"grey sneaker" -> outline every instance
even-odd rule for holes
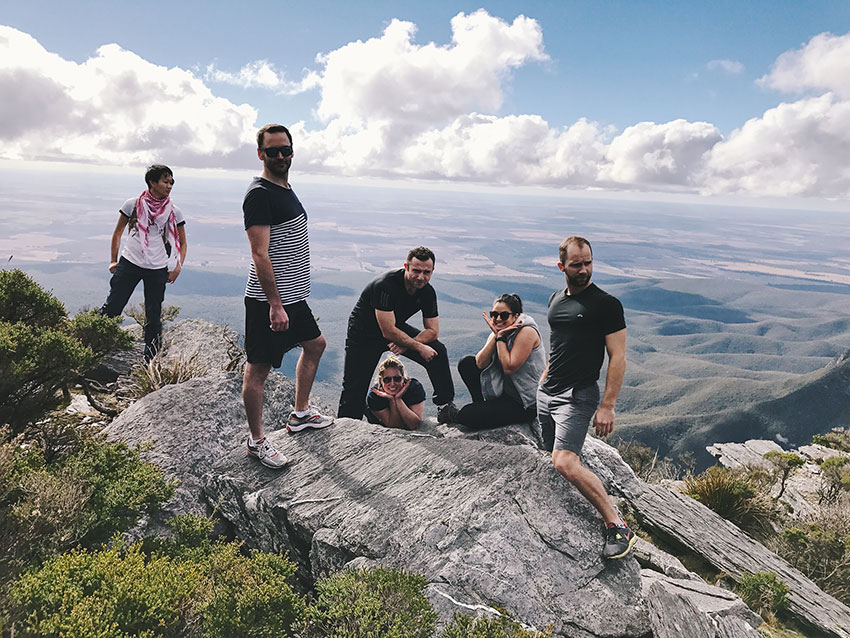
[[[290,412],[286,429],[291,432],[297,432],[308,428],[321,429],[331,425],[334,421],[333,417],[324,416],[315,408],[310,406],[307,414],[302,417],[298,417],[294,411]]]
[[[627,525],[612,525],[606,528],[606,541],[603,550],[603,557],[609,559],[618,559],[627,555],[637,541],[637,537]]]
[[[288,463],[288,459],[277,451],[265,438],[259,443],[254,445],[249,435],[247,445],[247,455],[256,457],[264,466],[274,469],[278,469],[282,468]]]
[[[453,402],[449,402],[449,403],[438,407],[437,414],[437,419],[438,423],[458,423],[459,410],[458,409]]]

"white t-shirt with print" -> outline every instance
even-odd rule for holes
[[[143,255],[142,248],[143,235],[136,228],[130,230],[128,235],[124,237],[122,256],[138,267],[149,269],[161,269],[169,266],[169,258],[166,252],[163,237],[167,222],[167,215],[160,215],[149,229],[147,248]],[[118,209],[121,214],[130,219],[138,198],[130,198]],[[172,204],[178,226],[185,224],[182,212],[176,205]],[[177,252],[172,245],[171,258],[176,264]]]

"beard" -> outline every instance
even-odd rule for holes
[[[264,162],[265,166],[269,173],[278,177],[286,178],[291,164],[287,157],[287,160],[272,159],[265,159]]]
[[[590,281],[591,277],[590,273],[584,274],[577,275],[573,277],[567,274],[567,281],[570,286],[576,288],[581,288],[588,285]]]

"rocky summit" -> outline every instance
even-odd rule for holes
[[[321,575],[350,566],[383,566],[415,571],[427,578],[429,598],[446,623],[454,612],[495,614],[504,609],[528,627],[552,627],[555,637],[757,637],[760,620],[732,592],[707,584],[670,555],[642,540],[632,555],[617,561],[602,560],[603,524],[597,513],[553,468],[548,454],[537,447],[534,430],[526,425],[474,433],[431,424],[413,432],[390,430],[358,420],[339,419],[327,429],[289,434],[281,427],[294,399],[293,383],[273,372],[267,383],[265,418],[270,439],[290,461],[282,471],[269,470],[245,454],[246,429],[239,373],[220,371],[154,392],[130,407],[108,427],[109,437],[148,444],[145,454],[182,482],[169,511],[216,512],[249,547],[288,553],[297,564],[299,585],[306,592]],[[776,571],[792,587],[791,612],[797,621],[820,635],[850,638],[850,610],[725,520],[682,494],[638,480],[613,447],[590,437],[583,459],[651,534],[698,555],[733,577],[748,571]]]

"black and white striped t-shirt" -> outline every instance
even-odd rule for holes
[[[243,204],[245,230],[254,225],[265,225],[270,227],[269,255],[273,268],[277,287],[283,304],[290,304],[307,299],[310,293],[310,261],[307,214],[294,192],[259,177],[255,177],[246,193]],[[244,296],[262,301],[268,301],[257,277],[255,265],[252,260]]]

